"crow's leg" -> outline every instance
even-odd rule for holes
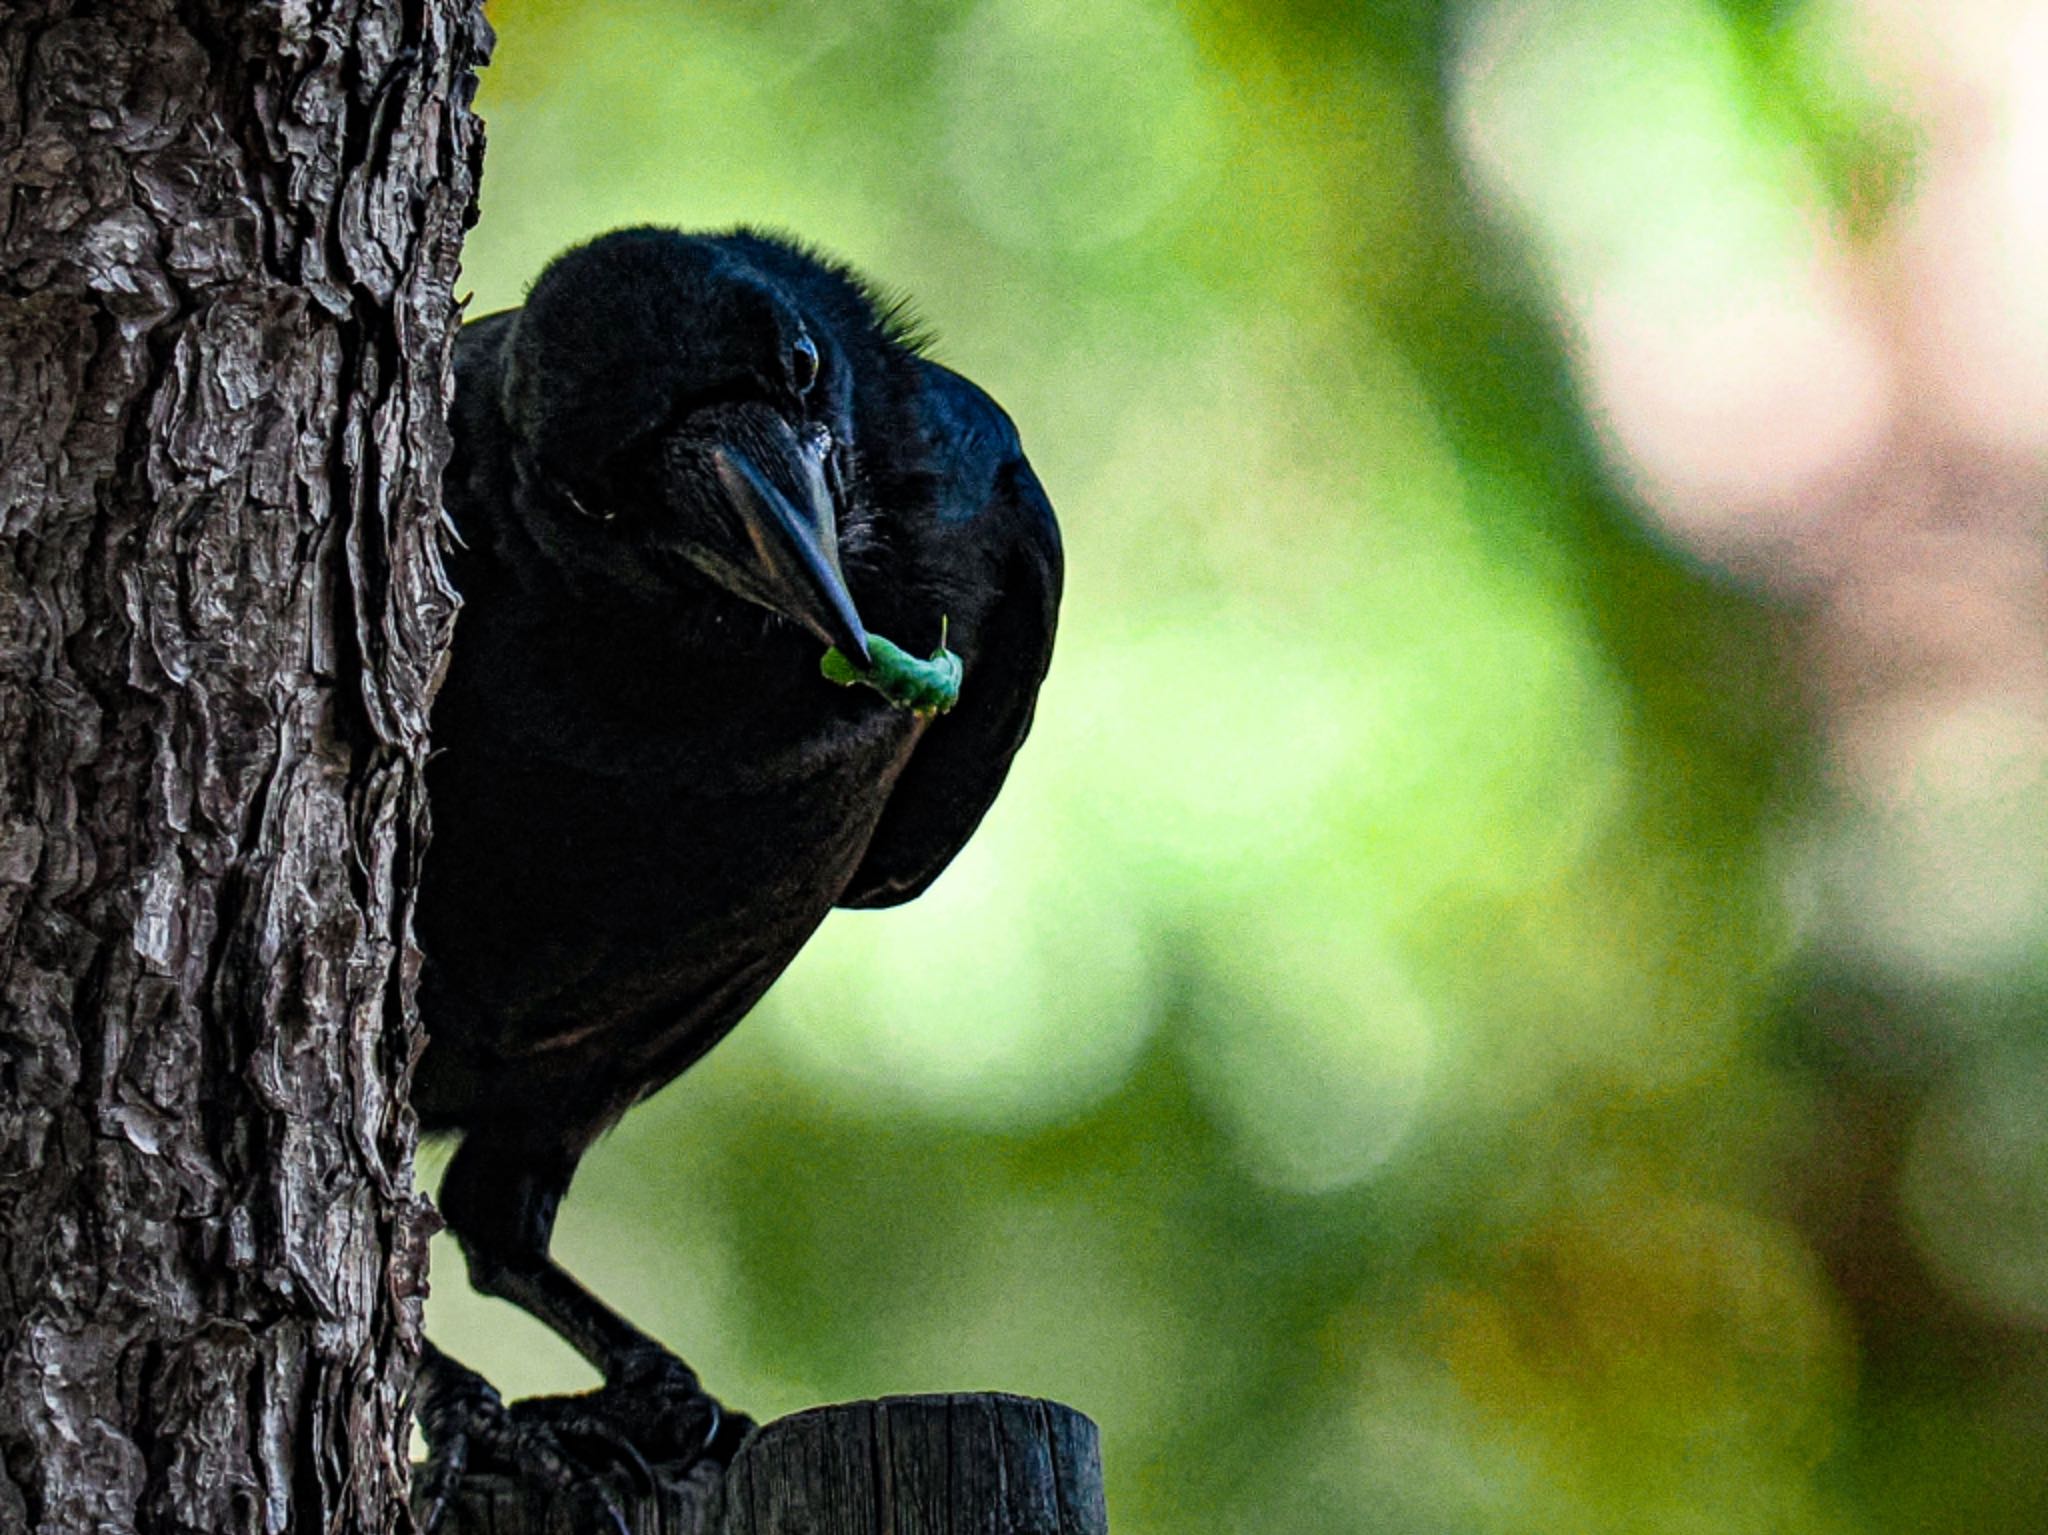
[[[451,1162],[439,1195],[442,1212],[463,1250],[474,1289],[515,1303],[559,1335],[602,1373],[605,1384],[598,1392],[522,1401],[510,1409],[516,1418],[549,1425],[559,1438],[612,1436],[629,1442],[648,1460],[676,1466],[707,1458],[726,1462],[753,1423],[744,1415],[727,1411],[700,1387],[696,1376],[680,1359],[591,1294],[548,1255],[555,1215],[574,1170],[575,1156],[558,1150],[538,1151],[527,1141],[472,1131]]]

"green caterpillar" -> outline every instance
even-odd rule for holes
[[[836,646],[825,651],[819,669],[827,679],[842,686],[865,685],[880,693],[891,705],[927,718],[950,711],[958,700],[963,674],[963,660],[945,647],[945,627],[943,621],[940,646],[928,660],[920,660],[885,638],[870,634],[868,643],[873,667],[862,671]]]

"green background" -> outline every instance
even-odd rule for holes
[[[2044,975],[2039,948],[1915,980],[1815,933],[1801,852],[1835,811],[1793,641],[1798,606],[1697,559],[1644,514],[1601,442],[1553,284],[1572,261],[1698,223],[1718,268],[1768,262],[1784,227],[1819,218],[1854,246],[1911,190],[1915,131],[1896,95],[1863,76],[1825,6],[1574,0],[1539,13],[1484,89],[1538,91],[1520,206],[1482,202],[1457,134],[1476,7],[1332,0],[851,0],[841,4],[495,0],[483,214],[464,263],[475,315],[515,303],[548,256],[611,226],[756,224],[799,233],[915,299],[937,351],[1007,406],[1063,519],[1070,572],[1059,650],[1033,737],[979,838],[926,898],[897,912],[837,915],[745,1027],[593,1151],[564,1211],[557,1255],[757,1416],[871,1394],[997,1388],[1065,1399],[1101,1422],[1116,1532],[1861,1531],[2048,1529],[2048,1073],[2027,1044]],[[468,1292],[447,1239],[436,1243],[430,1331],[513,1393],[579,1388],[592,1376],[540,1327]],[[2012,1241],[2020,1302],[1986,1306],[1929,1259],[1910,1212],[1944,1210],[1959,1179]]]

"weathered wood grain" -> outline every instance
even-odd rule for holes
[[[747,1441],[724,1478],[701,1468],[687,1483],[649,1499],[620,1486],[616,1500],[630,1535],[1107,1535],[1098,1432],[1089,1418],[1059,1403],[995,1393],[896,1397],[813,1409],[766,1424]],[[581,1535],[604,1526],[587,1503],[531,1497],[503,1478],[468,1478],[447,1535]]]

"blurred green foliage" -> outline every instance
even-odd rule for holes
[[[557,1252],[757,1416],[889,1391],[1001,1388],[1067,1399],[1102,1422],[1117,1532],[1826,1531],[2042,1528],[2041,1444],[1938,1350],[1867,1377],[1857,1303],[1817,1254],[1801,1193],[1832,1150],[1818,1107],[1832,1070],[1783,1020],[1808,985],[1778,831],[1815,792],[1772,613],[1648,533],[1603,466],[1543,284],[1551,264],[1649,251],[1687,218],[1714,222],[1717,260],[1742,261],[1818,196],[1854,225],[1907,184],[1910,148],[1880,93],[1843,65],[1818,4],[1566,5],[1481,90],[1521,91],[1551,200],[1508,229],[1475,202],[1455,148],[1455,61],[1471,12],[1422,0],[845,0],[495,0],[484,213],[465,260],[476,314],[515,303],[548,256],[621,223],[793,230],[915,298],[939,352],[1008,406],[1063,517],[1071,573],[1059,653],[1033,738],[983,833],[927,898],[899,912],[837,915],[752,1021],[591,1155],[564,1217]],[[432,1330],[512,1392],[571,1389],[589,1373],[523,1317],[468,1295],[446,1244],[436,1248]],[[1594,49],[1602,88],[1573,98],[1542,70]]]

